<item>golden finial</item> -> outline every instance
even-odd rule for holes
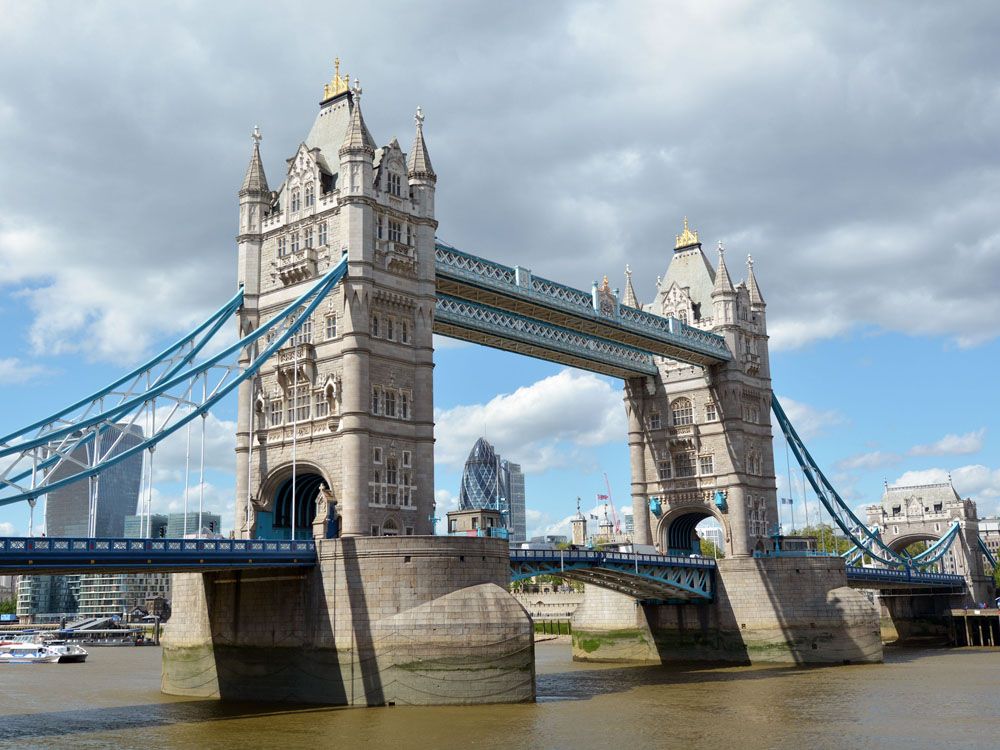
[[[600,287],[601,291],[609,291],[610,288],[608,276],[605,274],[603,281]]]
[[[676,236],[675,250],[689,247],[701,244],[700,243],[697,231],[693,231],[689,229],[687,216],[684,216],[684,223],[683,232]]]
[[[340,75],[340,61],[338,56],[334,61],[334,65],[335,69],[333,78],[330,83],[324,85],[324,101],[348,91],[350,87],[349,76],[345,73],[344,77]]]

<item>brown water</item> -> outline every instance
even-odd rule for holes
[[[427,750],[442,748],[562,748],[614,750],[669,747],[756,750],[760,748],[1000,748],[1000,650],[889,650],[886,664],[815,669],[767,668],[621,667],[572,663],[567,643],[538,644],[538,703],[479,707],[345,709],[308,707],[295,709],[172,698],[159,693],[159,648],[94,648],[84,665],[0,665],[0,748],[215,748],[249,750],[259,748],[381,748]]]

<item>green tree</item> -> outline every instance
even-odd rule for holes
[[[16,600],[12,598],[0,600],[0,614],[14,614],[16,611]]]
[[[825,523],[820,525],[807,526],[796,532],[796,536],[811,537],[816,539],[816,546],[819,551],[825,551],[837,554],[842,554],[854,546],[851,541],[842,535],[830,525]]]
[[[725,556],[724,550],[718,547],[710,540],[706,538],[700,538],[700,548],[702,556],[719,559],[723,559]]]

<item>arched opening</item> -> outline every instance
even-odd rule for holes
[[[316,516],[317,502],[321,486],[325,484],[324,478],[317,473],[297,473],[294,484],[295,539],[311,539],[313,535],[312,523]],[[290,539],[292,531],[293,495],[293,482],[290,475],[279,484],[274,496],[272,531],[270,538]]]
[[[916,556],[938,541],[942,535],[923,532],[916,532],[902,535],[887,543],[889,548],[898,555],[904,551],[911,556]],[[953,553],[950,549],[939,561],[928,569],[931,572],[953,573],[958,572],[956,560]]]
[[[679,555],[703,554],[701,538],[709,539],[718,546],[718,552],[724,554],[725,550],[725,530],[712,512],[705,508],[681,509],[663,519],[660,525],[661,548],[666,554]]]
[[[399,528],[395,521],[391,518],[387,518],[384,522],[381,528],[381,536],[399,536]]]

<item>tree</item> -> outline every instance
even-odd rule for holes
[[[725,556],[724,550],[718,547],[710,540],[706,538],[700,538],[700,547],[701,555],[708,557],[719,559],[723,559]]]
[[[0,614],[16,614],[16,600],[12,598],[0,600]]]
[[[853,547],[853,542],[837,533],[831,525],[827,524],[821,524],[817,526],[808,526],[797,532],[796,536],[811,537],[816,539],[816,545],[818,550],[838,554],[842,554]]]

